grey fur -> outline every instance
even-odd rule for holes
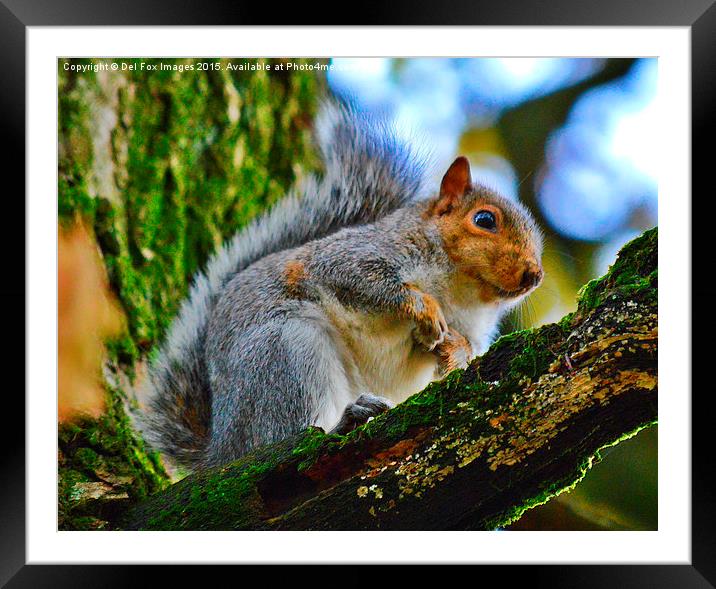
[[[205,343],[205,353],[212,396],[212,428],[211,437],[201,462],[204,466],[220,464],[243,454],[253,447],[279,440],[312,424],[332,425],[330,417],[336,393],[349,390],[345,368],[347,356],[341,348],[345,338],[336,329],[326,312],[326,299],[335,299],[340,305],[367,313],[397,314],[412,295],[404,284],[404,275],[429,260],[431,251],[442,269],[448,263],[437,235],[429,237],[420,216],[423,205],[410,204],[373,223],[348,228],[298,247],[266,256],[230,279],[212,310]],[[366,406],[347,395],[340,404],[357,420],[359,412],[364,420],[380,412],[375,404]],[[286,293],[285,268],[297,263],[306,271],[298,292]],[[348,421],[345,410],[336,431],[345,429]],[[350,411],[357,402],[366,411]],[[390,403],[381,399],[382,408]]]
[[[339,229],[373,222],[414,200],[423,190],[424,157],[400,142],[384,122],[361,115],[349,107],[326,102],[317,120],[317,136],[325,167],[322,178],[311,177],[291,191],[284,199],[222,247],[197,277],[149,371],[148,385],[149,409],[142,419],[142,430],[150,444],[185,466],[194,467],[218,463],[238,456],[257,443],[278,439],[311,422],[318,400],[311,396],[330,389],[320,350],[336,353],[335,340],[323,318],[306,304],[293,301],[268,309],[257,304],[279,296],[274,275],[250,266],[260,260],[335,233]],[[245,311],[243,319],[226,324],[232,303]],[[263,398],[249,393],[260,389],[274,392],[272,397]],[[246,317],[256,313],[263,320],[246,322]],[[219,304],[228,314],[216,312]],[[210,319],[217,330],[209,329]]]
[[[425,293],[410,286],[413,276],[421,276],[426,289],[443,299],[450,287],[445,282],[457,271],[445,251],[435,219],[426,215],[433,202],[410,203],[371,223],[344,228],[325,237],[266,256],[230,278],[211,310],[204,347],[211,397],[211,434],[198,466],[219,465],[243,455],[255,446],[276,442],[313,424],[341,434],[391,406],[390,401],[369,393],[377,393],[394,398],[404,383],[381,385],[371,366],[357,366],[350,340],[354,329],[360,339],[382,330],[369,324],[372,320],[400,321],[413,327],[406,310],[426,308]],[[433,373],[437,367],[435,358],[429,352],[445,333],[435,332],[423,342],[423,351],[416,350],[415,335],[407,329],[396,347],[408,347],[413,355],[429,357]],[[396,359],[391,357],[389,371],[400,372]],[[384,354],[391,355],[395,348],[389,343]],[[513,213],[520,221],[522,213],[514,207]],[[508,203],[500,201],[504,211],[508,211]],[[290,270],[295,268],[301,271],[294,277]],[[447,330],[446,322],[439,329]]]
[[[445,224],[434,211],[442,196],[419,202],[423,175],[419,157],[395,139],[383,123],[360,117],[349,109],[328,105],[319,118],[318,135],[326,169],[323,179],[310,179],[223,248],[197,279],[157,359],[150,368],[151,403],[145,429],[149,442],[182,464],[196,469],[225,463],[260,445],[276,441],[314,424],[329,431],[344,432],[422,388],[440,372],[435,348],[442,343],[449,326],[468,339],[473,354],[483,352],[501,317],[529,288],[505,291],[499,300],[482,302],[475,294],[475,283],[465,284],[465,275],[446,251]],[[498,206],[515,245],[525,244],[532,266],[539,264],[541,237],[527,210],[484,188],[472,186],[450,206],[461,210],[461,219],[479,203]],[[501,259],[520,260],[511,246]],[[499,264],[491,259],[480,280]]]
[[[345,434],[353,430],[356,426],[366,422],[367,420],[380,414],[392,408],[393,404],[389,401],[383,398],[368,393],[364,393],[359,396],[354,403],[350,403],[345,409],[341,419],[329,433],[341,434]]]

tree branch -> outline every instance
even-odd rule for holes
[[[262,448],[230,465],[194,474],[131,509],[124,517],[123,529],[320,529],[325,530],[414,529],[494,529],[515,520],[526,509],[543,502],[578,482],[602,449],[657,421],[657,232],[654,228],[624,247],[608,274],[582,288],[578,309],[557,323],[504,336],[464,371],[457,371],[347,436],[328,435],[316,427],[280,443]]]

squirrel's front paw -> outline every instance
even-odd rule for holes
[[[438,358],[438,377],[442,378],[450,372],[458,368],[466,368],[472,356],[472,347],[468,340],[461,334],[452,328],[449,328],[442,343],[435,348],[434,352]]]
[[[413,334],[414,340],[428,351],[432,351],[439,345],[443,343],[448,327],[445,318],[437,300],[429,294],[423,293],[416,293],[410,304],[409,313],[416,324]]]
[[[329,433],[345,434],[365,423],[372,417],[374,417],[392,408],[393,404],[387,399],[366,393],[360,395],[354,402],[347,405],[339,422]]]

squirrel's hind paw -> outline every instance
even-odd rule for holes
[[[329,433],[345,434],[365,423],[371,418],[376,416],[388,410],[393,407],[393,403],[387,399],[370,394],[364,393],[359,396],[356,401],[347,405],[339,422]]]

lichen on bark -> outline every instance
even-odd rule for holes
[[[192,476],[171,486],[156,454],[148,453],[132,429],[124,406],[133,400],[126,394],[138,368],[160,339],[187,291],[191,277],[217,245],[284,193],[293,181],[317,166],[308,135],[321,80],[312,73],[202,71],[198,72],[69,72],[64,62],[93,64],[96,60],[59,60],[59,218],[64,225],[79,217],[93,230],[114,292],[126,314],[124,334],[108,342],[109,357],[105,372],[108,412],[59,427],[59,527],[65,529],[125,528],[159,529],[289,529],[492,528],[509,522],[523,511],[576,483],[602,448],[656,420],[656,230],[628,245],[607,276],[584,286],[577,311],[555,324],[502,337],[481,360],[433,385],[390,412],[346,436],[329,435],[315,429],[256,452],[232,464]],[[179,66],[192,60],[161,60]],[[130,65],[152,60],[130,59]]]
[[[345,436],[329,435],[316,428],[276,445],[264,447],[234,463],[189,477],[131,509],[121,524],[128,529],[492,529],[511,523],[524,511],[575,485],[599,456],[599,449],[612,445],[657,421],[657,232],[654,228],[624,247],[608,274],[584,288],[576,311],[557,323],[504,336],[465,370],[455,371],[390,411]]]
[[[324,81],[313,72],[282,72],[259,68],[250,72],[227,69],[225,59],[200,60],[221,65],[220,69],[186,71],[141,69],[141,62],[187,66],[197,59],[113,59],[136,69],[79,72],[65,68],[65,64],[91,66],[105,59],[58,59],[59,138],[58,211],[60,223],[67,226],[79,219],[92,230],[108,274],[109,285],[125,314],[125,327],[121,335],[107,342],[108,360],[105,372],[108,413],[98,419],[84,418],[59,427],[59,526],[63,529],[93,529],[107,527],[123,508],[168,484],[168,479],[156,455],[150,454],[130,427],[124,405],[134,402],[127,391],[139,367],[161,338],[187,292],[192,277],[218,245],[279,197],[299,178],[316,169],[317,160],[311,139],[311,122]]]

